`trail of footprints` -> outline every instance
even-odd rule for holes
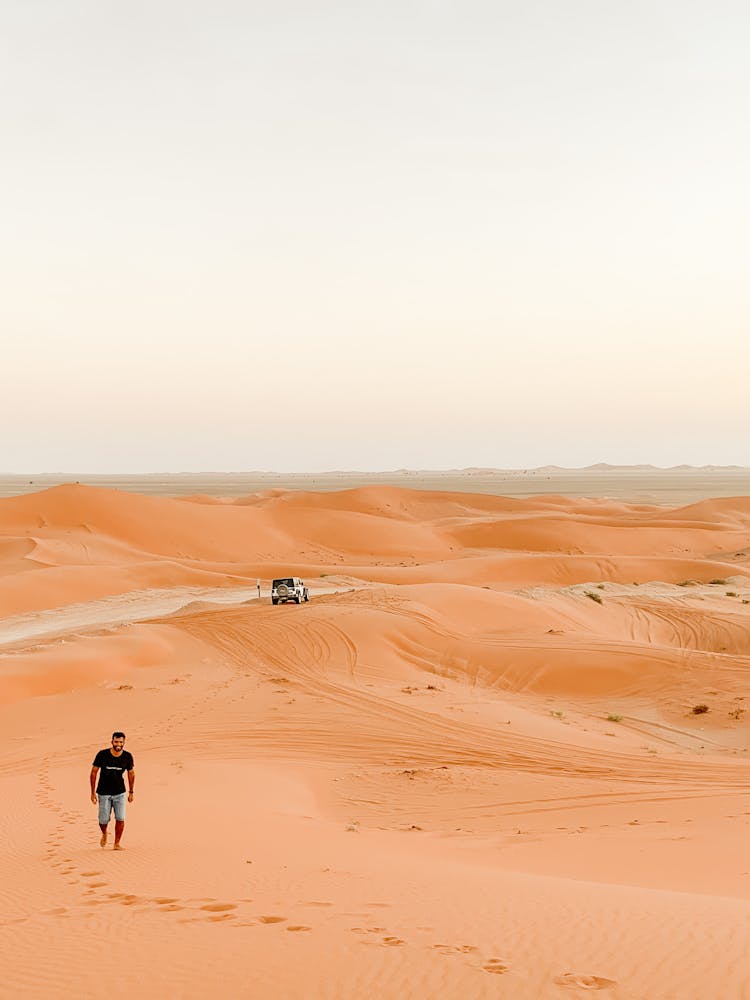
[[[131,907],[138,911],[153,910],[166,914],[181,914],[176,919],[181,923],[204,921],[240,928],[282,925],[286,932],[301,933],[314,931],[311,925],[291,922],[284,915],[251,913],[249,904],[254,901],[248,897],[234,902],[226,902],[210,897],[193,897],[186,899],[168,896],[149,897],[130,893],[106,891],[110,885],[100,868],[78,868],[72,858],[64,857],[50,862],[71,885],[81,885],[82,891],[79,907],[97,907],[103,905]],[[462,958],[479,971],[494,975],[502,975],[510,971],[509,962],[497,956],[485,957],[476,945],[438,943],[428,946],[433,953],[449,958]],[[409,942],[390,932],[385,925],[348,927],[349,932],[361,936],[363,944],[393,949],[409,946]],[[596,991],[607,990],[617,985],[615,981],[598,976],[566,972],[553,979],[558,987]],[[78,907],[54,907],[43,914],[60,918],[69,917]],[[53,834],[46,858],[57,857],[60,842]],[[308,901],[301,906],[314,908],[333,907],[333,903],[326,901]]]
[[[44,758],[40,768],[36,797],[40,806],[56,815],[60,822],[48,836],[43,860],[70,884],[82,888],[79,905],[71,907],[60,906],[43,911],[43,915],[59,919],[68,917],[80,907],[96,907],[104,905],[131,907],[139,911],[150,910],[166,914],[181,914],[176,919],[181,923],[204,921],[240,928],[282,925],[286,932],[301,933],[314,931],[312,925],[289,922],[288,916],[248,912],[253,899],[247,898],[228,903],[211,897],[193,897],[188,899],[166,896],[148,897],[130,893],[105,891],[111,886],[101,869],[92,864],[79,867],[72,857],[63,856],[66,837],[64,826],[90,824],[91,817],[85,818],[80,810],[65,810],[53,796],[53,787],[49,777],[49,758]],[[510,971],[509,962],[497,956],[483,957],[478,947],[473,945],[436,943],[428,947],[433,953],[450,958],[462,958],[480,971],[495,975],[502,975]],[[563,989],[601,991],[616,988],[616,981],[599,976],[566,972],[555,977],[553,982]],[[353,926],[348,931],[361,936],[363,944],[395,949],[409,946],[409,942],[392,933],[384,926]],[[326,901],[310,901],[301,905],[313,908],[333,907],[333,903]],[[371,903],[372,907],[383,907],[389,904]]]
[[[287,916],[272,914],[259,914],[250,912],[251,898],[244,898],[234,902],[226,902],[210,897],[193,897],[186,899],[168,896],[148,897],[130,893],[105,891],[109,886],[100,868],[79,869],[71,858],[61,858],[53,863],[63,875],[70,876],[68,883],[84,887],[79,907],[114,905],[134,908],[139,911],[151,909],[166,914],[179,913],[178,923],[201,921],[226,924],[237,928],[282,925],[286,932],[301,933],[314,931],[312,925],[290,922]],[[448,958],[462,958],[479,971],[495,975],[502,975],[510,971],[509,962],[497,956],[483,957],[480,947],[470,944],[458,944],[437,943],[429,946],[432,952]],[[361,936],[363,944],[393,949],[409,946],[409,942],[390,932],[385,925],[348,927],[349,932]],[[596,991],[607,990],[617,985],[615,981],[598,976],[566,972],[554,978],[554,983],[560,987]],[[77,907],[57,907],[46,911],[44,915],[60,918],[69,916]],[[334,907],[332,902],[315,900],[300,904],[305,907],[315,908]],[[56,849],[53,845],[49,852],[55,856]],[[372,903],[372,907],[385,905]]]

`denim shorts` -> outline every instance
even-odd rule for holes
[[[126,792],[115,795],[108,795],[98,794],[98,818],[100,824],[108,824],[110,819],[112,810],[114,811],[116,821],[125,821],[126,797]]]

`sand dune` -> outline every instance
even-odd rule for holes
[[[707,581],[722,572],[745,577],[750,573],[750,505],[742,498],[707,502],[676,511],[567,500],[561,517],[562,499],[550,505],[547,497],[534,509],[534,501],[459,494],[433,494],[373,487],[336,494],[278,493],[247,498],[244,502],[211,504],[75,486],[61,487],[0,501],[0,541],[6,587],[0,590],[0,611],[18,613],[150,586],[200,585],[211,573],[217,586],[294,570],[317,576],[332,569],[384,582],[383,570],[414,566],[419,581],[438,579],[503,586],[582,582],[588,579],[679,581],[691,576]],[[576,562],[575,556],[596,558]]]
[[[750,879],[745,856],[750,805],[746,695],[750,656],[750,498],[723,497],[674,508],[609,499],[525,498],[409,490],[386,485],[317,493],[273,489],[237,498],[139,496],[110,489],[68,485],[0,500],[0,786],[5,807],[0,818],[1,997],[108,997],[113,980],[101,974],[101,940],[120,942],[116,987],[144,997],[504,997],[523,1000],[599,995],[627,1000],[700,1000],[750,997]],[[126,730],[139,780],[121,854],[101,850],[87,784],[90,761],[115,727]],[[267,585],[278,574],[302,574],[312,589],[310,604],[271,607]]]

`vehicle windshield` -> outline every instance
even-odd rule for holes
[[[285,585],[290,587],[294,586],[294,578],[281,578],[273,580],[273,587],[276,587],[280,585]]]

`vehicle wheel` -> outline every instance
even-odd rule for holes
[[[300,598],[301,597],[297,596],[295,598],[295,602],[298,606],[300,603]]]
[[[307,591],[305,591],[304,597],[304,601],[307,602],[309,601],[309,595]]]
[[[272,598],[272,603],[274,606],[279,604],[278,599],[279,598]]]

